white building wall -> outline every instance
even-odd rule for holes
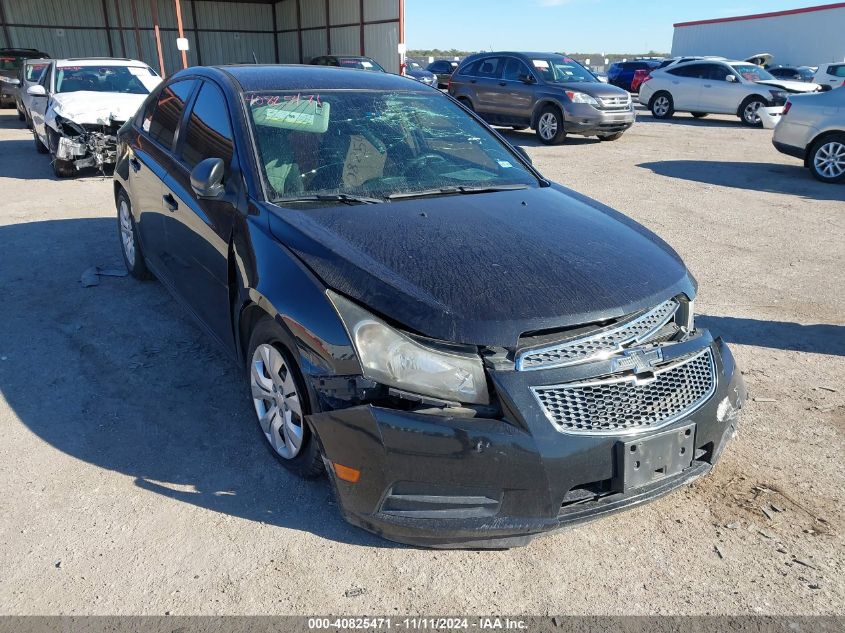
[[[845,7],[761,18],[675,26],[672,55],[718,55],[735,59],[744,59],[758,53],[771,53],[774,57],[773,64],[817,65],[821,63],[845,60]]]

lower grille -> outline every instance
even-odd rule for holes
[[[577,434],[608,434],[644,431],[658,428],[691,413],[711,397],[717,385],[712,351],[708,348],[692,356],[657,369],[652,380],[644,382],[634,376],[543,387],[531,387],[532,391],[548,419],[562,432]]]

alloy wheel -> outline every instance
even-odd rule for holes
[[[655,100],[653,108],[654,114],[660,117],[666,116],[669,110],[670,105],[668,97],[664,96],[660,96]]]
[[[260,344],[253,354],[250,372],[250,383],[254,406],[261,428],[274,450],[284,459],[292,459],[298,455],[303,445],[304,431],[301,403],[292,372],[280,351],[270,344]]]
[[[816,152],[814,158],[814,165],[818,173],[827,178],[834,179],[842,177],[845,172],[845,144],[838,141],[830,141],[820,146]]]
[[[546,140],[550,140],[554,138],[558,130],[558,124],[556,116],[550,112],[546,112],[540,117],[539,124],[539,132],[542,138]]]
[[[755,125],[759,124],[761,121],[758,110],[764,105],[759,101],[753,101],[748,104],[744,110],[744,117],[747,123]]]
[[[128,205],[125,200],[120,200],[119,209],[119,216],[121,240],[125,256],[130,267],[134,266],[136,253],[134,237],[133,227]]]

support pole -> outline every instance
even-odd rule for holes
[[[138,19],[136,0],[131,0],[131,6],[136,43],[137,51],[137,59],[143,60],[143,55],[140,32],[139,28]]]
[[[102,0],[102,10],[106,34],[109,53],[109,57],[114,57],[114,51],[111,33],[111,29],[108,15],[107,0]]]
[[[296,4],[296,13],[297,29],[298,45],[299,63],[304,64],[303,44],[302,33],[301,6],[300,0],[295,0]]]
[[[271,5],[272,9],[272,17],[273,31],[274,43],[275,63],[279,65],[280,61],[279,38],[278,30],[277,13],[276,4],[275,2]]]
[[[364,0],[359,0],[359,11],[360,33],[360,55],[363,56],[365,55],[365,22],[364,13],[365,9],[364,4]]]
[[[119,4],[119,0],[114,0],[114,6],[117,20],[118,30],[121,46],[121,53],[124,58],[127,57],[126,46],[124,36],[120,5]]]
[[[330,0],[325,0],[325,11],[326,33],[326,54],[329,55],[332,53],[331,46],[331,40],[330,17]]]
[[[197,1],[191,1],[191,8],[195,45],[196,61],[199,66],[203,65],[201,50],[196,6],[197,6]],[[275,3],[273,6],[275,12]]]
[[[4,4],[4,0],[0,0],[0,22],[2,22],[3,30],[6,42],[5,45],[7,47],[12,47],[13,45],[11,39],[10,33],[5,15]]]
[[[181,9],[181,4],[180,0],[174,0],[175,4],[175,8],[177,21],[178,32],[180,38],[184,38],[184,33]],[[181,55],[183,68],[188,68],[187,51],[182,50]]]
[[[166,72],[163,54],[157,9],[157,0],[150,0],[151,13],[153,21],[157,52],[160,69],[160,74],[162,78],[166,78]]]

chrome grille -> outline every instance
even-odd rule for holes
[[[676,299],[670,299],[642,315],[626,322],[589,335],[561,342],[548,347],[520,352],[516,359],[516,369],[520,371],[534,370],[566,366],[608,357],[620,351],[626,346],[644,341],[663,327],[674,315],[680,304]]]
[[[653,379],[643,383],[635,376],[544,387],[532,387],[531,390],[547,417],[560,432],[577,434],[606,434],[635,432],[656,429],[691,413],[711,397],[717,387],[712,351],[708,348],[699,353],[655,370]]]
[[[601,109],[611,110],[618,109],[627,109],[630,105],[631,101],[629,95],[622,95],[624,96],[610,97],[602,97],[598,99]]]

